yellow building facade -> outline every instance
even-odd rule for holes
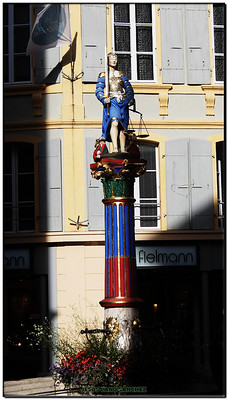
[[[102,212],[102,191],[101,182],[93,180],[90,173],[90,165],[96,139],[101,136],[102,122],[102,108],[95,96],[96,82],[85,77],[85,50],[98,46],[96,42],[87,43],[86,30],[97,31],[100,23],[96,15],[105,15],[107,52],[114,51],[121,57],[125,50],[118,50],[118,29],[129,27],[131,22],[125,22],[117,17],[123,12],[116,10],[114,4],[88,4],[73,3],[69,5],[72,46],[66,45],[58,48],[60,66],[57,82],[37,81],[38,52],[30,56],[32,76],[29,82],[5,82],[4,87],[4,143],[12,155],[12,163],[18,166],[19,175],[19,143],[32,144],[34,153],[34,225],[30,229],[10,228],[5,229],[4,246],[6,337],[12,334],[17,325],[10,322],[10,318],[38,321],[47,315],[61,328],[71,323],[73,309],[89,322],[96,316],[102,328],[104,310],[99,303],[104,297],[105,236]],[[165,253],[169,247],[173,255],[180,251],[193,251],[195,257],[192,265],[164,264],[138,266],[139,295],[144,296],[145,307],[142,316],[147,326],[156,322],[154,318],[160,318],[160,323],[171,324],[171,317],[181,323],[190,323],[192,330],[196,329],[195,346],[202,339],[202,346],[212,341],[215,336],[214,322],[218,323],[224,314],[224,308],[222,291],[224,283],[222,203],[221,198],[222,188],[219,180],[218,159],[224,161],[222,152],[218,150],[218,144],[224,141],[224,84],[215,76],[215,31],[223,26],[215,23],[213,4],[200,5],[198,9],[188,11],[188,5],[178,5],[176,10],[168,10],[164,4],[151,5],[152,21],[145,26],[151,29],[153,40],[153,79],[131,79],[136,101],[136,108],[142,115],[148,135],[145,139],[137,139],[140,146],[156,149],[156,199],[151,199],[153,211],[150,224],[143,219],[147,213],[137,213],[135,232],[137,258],[140,249]],[[185,70],[183,83],[165,77],[165,70],[164,39],[168,33],[163,31],[166,18],[170,18],[169,11],[188,19],[189,12],[204,13],[204,23],[207,28],[204,38],[208,44],[207,58],[210,80],[192,83]],[[192,163],[188,173],[188,182],[183,180],[177,183],[171,173],[172,163],[168,164],[170,155],[175,156],[175,151],[181,142],[188,152],[186,164]],[[193,62],[190,56],[200,46],[193,40],[190,45],[186,35],[184,63]],[[198,366],[211,368],[207,353],[195,350],[195,362]],[[171,206],[175,202],[177,210],[187,206],[189,222],[174,218],[179,213]],[[137,133],[141,128],[139,114],[130,113],[130,124]],[[203,214],[196,206],[211,197],[210,210]],[[19,256],[25,257],[29,253],[28,267],[24,268],[15,265]],[[140,194],[141,187],[138,182],[136,189],[136,202],[140,211],[140,202],[146,201]],[[5,350],[6,361],[15,356],[14,349],[7,344]],[[36,5],[30,5],[30,30],[35,20]],[[42,51],[43,61],[51,59],[56,49]],[[204,164],[206,158],[210,157],[210,175],[204,187],[204,178],[208,163]],[[209,310],[205,305],[211,294],[215,294],[220,293]],[[34,283],[38,296],[38,304],[34,305],[30,289]],[[197,185],[206,190],[202,197],[192,197]],[[195,162],[199,147],[203,161]],[[133,21],[137,33],[143,23]],[[78,215],[83,222],[79,227],[71,221],[77,221]],[[31,302],[29,311],[25,311],[25,300]],[[211,153],[204,154],[204,142]],[[48,160],[45,166],[40,165],[45,156]],[[140,54],[139,43],[135,53],[144,55],[144,49]],[[5,168],[4,176],[14,175]],[[178,43],[174,43],[172,49],[179,51]],[[195,182],[198,175],[203,175],[200,183]],[[201,325],[197,307],[203,315]],[[21,302],[21,306],[15,307],[12,301]],[[155,315],[155,303],[161,313]],[[20,202],[6,199],[6,207],[14,201]],[[99,68],[104,68],[104,57]],[[49,225],[49,219],[54,221],[57,214],[56,221]],[[94,208],[98,210],[94,220]],[[213,275],[217,283],[213,287]],[[136,7],[126,3],[125,7]],[[89,23],[85,27],[86,15]],[[54,62],[52,70],[59,64]],[[100,221],[96,228],[96,217]],[[188,204],[183,204],[183,197]]]

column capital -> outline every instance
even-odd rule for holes
[[[105,157],[99,161],[95,163],[90,164],[91,172],[92,176],[96,179],[100,179],[102,177],[106,179],[110,179],[111,178],[115,179],[128,178],[126,179],[138,177],[144,173],[146,169],[146,165],[147,161],[142,159],[133,159],[129,158],[129,154],[126,153],[126,156],[122,153],[123,158]]]

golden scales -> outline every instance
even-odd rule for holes
[[[135,134],[135,130],[132,123],[131,118],[129,118],[130,124],[130,129],[123,130],[125,131],[123,132],[127,134],[129,138],[133,136],[134,133],[136,138],[141,139],[148,137],[149,135],[147,128],[143,119],[142,113],[136,110],[135,103],[134,101],[133,108],[134,109],[130,109],[129,107],[129,110],[140,115],[140,118],[138,132],[139,133]]]

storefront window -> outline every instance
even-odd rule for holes
[[[4,288],[4,380],[10,380],[23,379],[38,376],[41,372],[42,366],[41,361],[42,353],[37,349],[31,346],[32,341],[28,339],[28,333],[33,332],[34,328],[33,324],[41,324],[41,308],[40,280],[39,276],[32,277],[27,269],[26,276],[20,269],[12,271],[5,271]],[[46,293],[42,293],[42,297],[46,297]]]

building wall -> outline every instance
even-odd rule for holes
[[[33,54],[33,83],[28,85],[4,85],[4,142],[25,141],[35,143],[35,172],[36,212],[35,233],[5,234],[5,246],[10,249],[26,247],[32,250],[35,246],[36,261],[41,258],[44,270],[43,274],[48,275],[48,257],[42,257],[43,248],[56,248],[56,266],[52,263],[52,268],[56,268],[57,302],[57,322],[60,328],[72,324],[72,314],[77,314],[90,323],[96,316],[98,328],[103,326],[103,310],[99,303],[104,298],[104,230],[91,231],[89,226],[81,226],[79,230],[70,219],[89,222],[89,201],[93,201],[88,194],[89,164],[93,161],[92,155],[87,152],[87,139],[92,138],[93,142],[101,136],[102,106],[95,97],[96,82],[86,82],[79,78],[71,81],[65,77],[71,77],[70,46],[62,46],[59,50],[64,76],[60,73],[58,83],[50,84],[36,83],[35,68],[39,56]],[[140,141],[158,144],[159,178],[161,210],[160,230],[136,230],[136,244],[159,245],[177,244],[184,240],[189,243],[193,242],[197,244],[200,254],[207,254],[207,243],[212,244],[214,263],[210,264],[210,269],[216,269],[216,255],[222,251],[215,246],[223,240],[223,231],[218,227],[217,206],[216,142],[223,141],[224,97],[224,88],[222,84],[215,84],[212,73],[210,84],[189,85],[185,84],[162,84],[161,23],[160,5],[155,3],[156,69],[156,83],[132,82],[136,103],[136,109],[142,113],[149,135],[147,139]],[[213,193],[213,202],[215,214],[214,229],[200,231],[179,229],[174,231],[167,228],[167,175],[165,154],[167,142],[182,138],[202,139],[211,144],[212,153]],[[54,140],[59,140],[61,148],[61,178],[62,230],[42,231],[39,216],[39,205],[43,195],[39,191],[39,144],[43,142],[49,144]],[[72,38],[76,44],[76,55],[73,74],[75,78],[83,71],[82,6],[78,3],[71,3],[70,8],[70,18]],[[107,20],[107,51],[112,51],[112,28],[111,5],[108,5]],[[210,66],[213,71],[212,36],[211,18],[208,19],[210,50]],[[130,118],[135,130],[139,130],[139,116],[130,112]],[[202,264],[205,273],[205,263],[199,255],[198,268]],[[95,183],[100,187],[100,207],[102,198],[101,181]],[[39,271],[39,263],[35,261],[35,271]],[[208,5],[209,12],[212,5]],[[218,268],[222,269],[221,262]]]
[[[102,321],[103,319],[103,311],[98,302],[103,299],[104,287],[104,246],[84,245],[73,245],[71,246],[59,246],[57,249],[57,287],[58,309],[58,325],[63,327],[72,321],[72,313],[85,320],[85,323],[96,318]]]

